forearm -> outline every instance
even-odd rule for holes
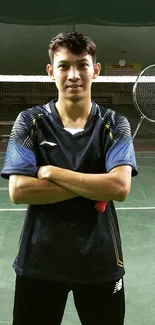
[[[78,195],[67,189],[55,183],[45,180],[39,180],[41,179],[25,176],[19,176],[13,175],[10,177],[9,186],[9,191],[10,197],[13,203],[18,204],[35,204],[39,205],[44,204],[50,204],[59,202],[71,199],[77,197]]]
[[[71,183],[69,179],[65,181],[63,181],[56,179],[54,181],[61,186],[69,190],[74,191],[79,195],[95,201],[105,201],[114,200],[119,201],[123,200],[121,191],[122,187],[122,183],[118,184],[117,178],[116,180],[112,175],[106,174],[104,174],[104,186],[103,183],[103,175],[95,175],[95,178],[91,175],[86,174],[86,176],[90,176],[90,178],[88,177],[82,177],[81,180],[77,181],[76,185]],[[101,186],[101,182],[102,180],[102,184]]]
[[[89,199],[97,201],[104,200],[104,201],[113,200],[121,201],[125,199],[125,197],[128,193],[128,189],[125,188],[126,185],[125,178],[126,175],[122,173],[120,178],[117,173],[99,174],[85,174],[51,166],[46,167],[42,167],[42,178],[47,180],[47,179],[52,181],[64,187],[69,190],[74,192],[81,196],[85,197]],[[129,166],[129,172],[131,175],[131,170]]]

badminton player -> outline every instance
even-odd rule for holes
[[[50,62],[46,68],[49,76],[54,79],[58,92],[57,99],[25,110],[20,113],[15,122],[10,137],[1,176],[9,179],[9,190],[11,201],[16,204],[28,204],[19,244],[19,249],[13,265],[16,275],[15,291],[13,315],[13,325],[43,325],[47,324],[60,325],[62,320],[69,291],[73,293],[74,302],[81,324],[86,325],[123,325],[125,314],[125,300],[123,278],[125,273],[119,228],[114,201],[124,201],[130,192],[131,177],[137,175],[137,169],[129,122],[125,117],[118,114],[114,111],[100,106],[91,99],[91,88],[93,79],[97,78],[100,72],[101,66],[96,60],[96,45],[92,40],[80,33],[72,32],[58,34],[49,44],[49,54]]]

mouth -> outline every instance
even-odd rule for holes
[[[82,87],[82,85],[69,85],[68,87],[67,85],[67,90],[72,93],[76,93],[81,91]]]
[[[73,89],[77,89],[82,87],[82,85],[76,84],[70,84],[72,85],[68,85],[67,88]]]

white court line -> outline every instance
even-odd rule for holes
[[[151,156],[149,157],[135,157],[138,159],[155,159],[155,156]]]
[[[26,211],[26,208],[20,209],[15,208],[12,208],[8,209],[0,209],[0,211],[6,212],[5,211],[7,212],[16,211]]]
[[[155,210],[155,207],[121,207],[119,208],[119,207],[115,209],[117,210]]]
[[[155,207],[116,207],[116,210],[155,210]],[[28,210],[25,208],[21,208],[23,209],[19,208],[20,209],[15,208],[11,208],[9,209],[0,209],[0,211],[6,212],[17,211],[24,211]]]
[[[154,159],[155,157],[155,156],[148,156],[150,157],[146,156],[136,156],[136,158],[141,159]]]
[[[10,189],[7,187],[0,187],[0,191],[6,190]]]
[[[137,165],[139,166],[136,167],[146,169],[155,169],[155,165],[154,167],[150,166]]]

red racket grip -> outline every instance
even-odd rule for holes
[[[104,212],[106,208],[107,204],[107,201],[97,201],[95,205],[95,209],[100,212]]]

